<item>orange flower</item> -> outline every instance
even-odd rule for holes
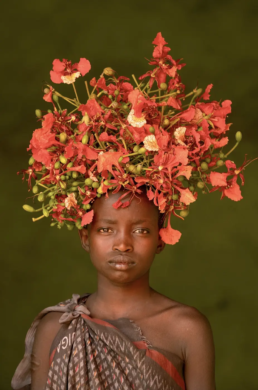
[[[75,207],[77,205],[77,201],[75,197],[75,194],[74,193],[70,193],[64,201],[65,205],[65,207],[69,210],[72,208],[70,207]]]
[[[159,147],[156,139],[154,135],[150,135],[145,137],[143,142],[144,144],[144,148],[145,146],[146,150],[151,151],[158,151],[159,149]]]

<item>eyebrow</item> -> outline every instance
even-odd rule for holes
[[[104,219],[100,219],[98,222],[111,224],[115,224],[119,221],[106,218],[102,218]],[[145,222],[149,222],[150,221],[145,219],[141,219],[139,220],[138,220],[132,223],[133,225],[140,224]]]

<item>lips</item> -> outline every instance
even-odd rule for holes
[[[108,262],[111,268],[121,270],[126,270],[131,268],[135,266],[135,264],[136,264],[134,260],[127,256],[122,255],[118,255],[111,258]]]

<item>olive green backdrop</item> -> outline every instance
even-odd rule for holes
[[[5,2],[1,10],[2,21],[0,25],[3,47],[1,51],[1,197],[1,333],[1,363],[0,390],[10,389],[11,376],[23,354],[25,333],[36,314],[43,308],[70,297],[72,293],[93,292],[96,286],[95,272],[86,253],[81,249],[76,231],[59,230],[49,227],[49,219],[32,224],[31,215],[22,210],[22,204],[27,203],[27,186],[15,172],[27,166],[28,156],[26,150],[33,130],[38,127],[34,113],[35,108],[47,109],[48,105],[42,99],[43,82],[48,81],[53,58],[66,58],[76,62],[82,57],[89,59],[93,67],[87,79],[99,75],[104,67],[111,66],[121,75],[130,76],[133,72],[138,77],[148,69],[146,58],[150,58],[153,49],[152,40],[160,30],[171,48],[171,54],[175,59],[183,57],[187,65],[180,73],[189,90],[198,85],[205,88],[208,83],[213,83],[212,100],[229,99],[233,101],[231,141],[226,151],[234,144],[234,133],[239,130],[243,132],[243,142],[231,156],[240,166],[246,152],[250,158],[258,156],[258,128],[257,124],[258,86],[257,74],[258,62],[257,40],[258,36],[258,4],[256,0],[232,1],[228,0],[132,1],[25,0]],[[173,220],[173,227],[180,229],[183,234],[179,244],[167,248],[155,261],[151,277],[153,287],[172,298],[196,307],[208,317],[213,329],[216,348],[216,366],[217,388],[221,390],[254,390],[258,388],[257,363],[258,296],[257,291],[258,261],[257,230],[258,200],[257,160],[245,170],[246,183],[242,190],[244,199],[238,203],[225,199],[220,202],[220,193],[199,196],[185,221]],[[81,100],[85,102],[86,96],[82,80],[78,80]],[[73,96],[72,87],[67,86],[62,90]]]

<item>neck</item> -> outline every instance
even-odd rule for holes
[[[90,306],[89,309],[93,316],[100,316],[103,318],[115,319],[125,317],[133,317],[144,310],[153,293],[153,289],[149,285],[149,274],[146,274],[144,277],[131,283],[119,284],[112,283],[101,275],[98,275],[98,287],[96,292],[91,297],[89,302]]]

